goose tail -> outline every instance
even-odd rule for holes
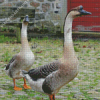
[[[24,70],[21,70],[21,73],[24,78],[29,82],[30,82],[30,78],[31,79],[28,72]]]
[[[28,72],[24,70],[22,70],[22,74],[24,75],[29,73]]]
[[[4,66],[4,70],[7,70],[5,71],[9,70],[10,64],[5,64]]]
[[[21,70],[21,73],[23,77],[27,77],[25,76],[29,73],[27,71],[23,70]]]
[[[9,77],[9,66],[8,65],[4,65],[4,67],[3,71],[5,71],[5,72]]]
[[[7,70],[7,64],[4,65],[4,70]]]

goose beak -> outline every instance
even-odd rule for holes
[[[78,7],[81,9],[79,11],[81,15],[88,15],[92,14],[92,13],[84,10],[82,5]]]
[[[81,15],[91,15],[93,13],[89,12],[88,12],[82,9],[83,10],[80,10]]]
[[[25,17],[24,23],[25,22],[29,22],[29,18],[27,14]]]

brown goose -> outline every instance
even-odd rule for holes
[[[84,10],[83,11],[83,6],[79,6],[75,8],[70,11],[67,15],[65,19],[64,32],[64,51],[63,56],[62,58],[58,60],[53,62],[46,65],[41,66],[35,69],[32,69],[27,72],[26,71],[22,71],[22,73],[24,76],[28,81],[32,89],[40,92],[45,93],[48,95],[49,95],[50,100],[55,100],[55,94],[58,93],[59,89],[63,86],[68,83],[76,77],[78,73],[78,60],[75,54],[73,45],[72,36],[72,23],[73,19],[80,16],[85,15],[91,14],[91,13]]]
[[[8,75],[12,78],[13,78],[14,86],[14,90],[22,90],[22,88],[17,87],[15,83],[15,79],[17,79],[24,78],[24,85],[23,85],[25,89],[30,89],[30,86],[27,86],[26,83],[26,79],[20,74],[21,71],[19,70],[24,70],[28,71],[33,64],[34,60],[34,55],[31,50],[28,43],[27,36],[27,28],[29,20],[28,15],[26,15],[22,23],[21,36],[21,42],[22,46],[20,52],[14,56],[12,58],[8,64],[7,65],[5,69]]]

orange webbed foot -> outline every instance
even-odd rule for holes
[[[53,95],[49,95],[50,100],[55,100],[55,95],[51,94]]]
[[[23,84],[24,89],[31,89],[31,87],[26,85],[25,83],[24,86]]]
[[[22,88],[16,87],[14,87],[14,90],[18,91],[22,90]]]

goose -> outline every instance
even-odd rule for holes
[[[62,58],[59,59],[55,61],[45,65],[38,67],[34,69],[29,70],[28,72],[23,70],[22,69],[22,74],[26,79],[29,83],[32,89],[36,91],[44,93],[48,95],[50,100],[55,100],[55,94],[59,92],[60,88],[71,81],[77,76],[78,72],[78,67],[79,63],[77,57],[76,57],[73,45],[72,34],[72,23],[74,18],[84,15],[88,15],[92,13],[83,10],[83,6],[79,6],[75,8],[74,8],[71,10],[70,10],[65,19],[64,30],[64,47],[63,54]]]
[[[23,18],[21,33],[21,49],[19,53],[13,56],[9,63],[7,64],[5,69],[9,77],[10,76],[12,79],[13,77],[14,89],[14,90],[18,91],[16,90],[22,90],[22,88],[17,87],[16,84],[15,80],[18,79],[23,78],[24,80],[24,86],[23,84],[25,90],[26,89],[31,89],[31,87],[29,86],[27,86],[26,81],[26,79],[20,74],[21,70],[25,70],[28,71],[33,64],[35,59],[34,55],[31,50],[28,43],[27,36],[27,28],[29,20],[28,15],[26,15],[24,19]]]

